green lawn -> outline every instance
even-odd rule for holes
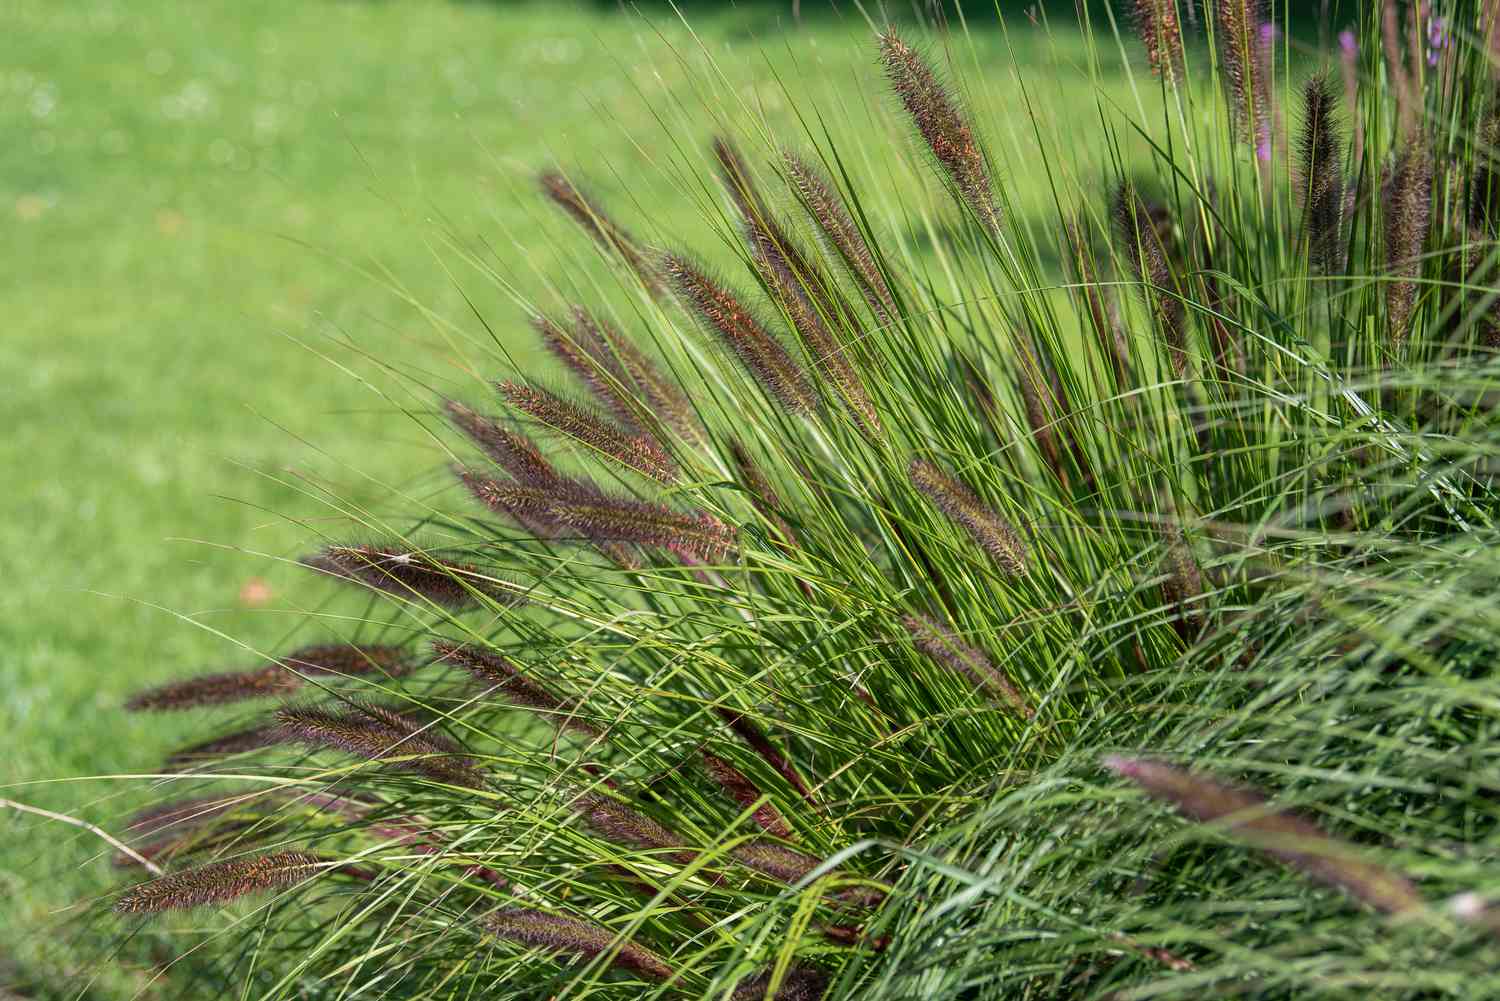
[[[496,3],[11,0],[0,40],[0,307],[3,422],[0,533],[8,579],[0,590],[0,660],[3,664],[1,795],[110,826],[140,800],[140,784],[75,777],[151,771],[171,743],[199,730],[202,720],[127,717],[119,708],[124,693],[144,683],[247,657],[230,638],[272,649],[298,621],[292,557],[315,532],[340,528],[288,470],[364,502],[379,495],[375,482],[414,483],[442,457],[397,410],[415,399],[377,394],[356,373],[398,386],[367,354],[428,385],[477,391],[449,339],[483,336],[454,284],[463,288],[505,344],[530,351],[522,310],[501,289],[444,247],[448,238],[482,253],[526,295],[537,295],[568,244],[531,189],[533,171],[555,159],[581,166],[643,236],[687,230],[696,249],[713,251],[715,237],[701,219],[710,194],[681,180],[676,142],[696,157],[713,128],[708,108],[737,121],[736,102],[755,103],[796,137],[783,85],[828,109],[835,133],[869,129],[871,115],[887,115],[863,21],[815,20],[784,34],[773,5],[696,17],[694,36],[664,13],[648,23],[603,4],[577,8]],[[32,816],[0,816],[0,982],[27,996],[73,996],[103,963],[84,911],[115,879],[94,836]],[[963,55],[982,70],[984,117],[1003,159],[1026,137],[1006,45],[993,31]],[[1045,99],[1075,108],[1074,128],[1094,114],[1082,84],[1072,94],[1050,87]],[[100,996],[127,996],[145,981],[105,974],[92,989]],[[1024,205],[1047,197],[1033,169],[1012,171]],[[258,578],[271,590],[270,603],[250,608],[242,590]],[[1042,62],[1046,43],[1031,36],[1016,42],[1021,57]],[[567,280],[587,289],[600,273],[571,266]],[[719,78],[696,46],[701,43],[727,77]],[[403,301],[407,293],[453,330]]]

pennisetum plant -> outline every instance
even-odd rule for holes
[[[1494,997],[1500,990],[1500,721],[1494,332],[1495,182],[1494,4],[1342,4],[1348,30],[1329,53],[1283,3],[1136,1],[1109,20],[1144,57],[1134,111],[1102,95],[1061,111],[1032,80],[1003,107],[958,86],[940,40],[882,25],[870,44],[893,96],[875,116],[890,132],[847,144],[822,127],[778,135],[746,108],[757,142],[704,138],[704,190],[719,199],[700,234],[621,222],[573,170],[544,172],[540,186],[619,279],[596,300],[527,304],[553,370],[519,373],[488,357],[466,366],[487,381],[447,390],[414,418],[450,449],[452,477],[407,518],[354,520],[303,561],[365,602],[357,636],[306,641],[243,671],[189,678],[133,697],[133,712],[276,702],[169,756],[169,795],[121,832],[162,875],[140,871],[115,902],[125,922],[239,900],[256,912],[180,942],[237,997],[852,999]],[[1105,30],[1081,4],[1084,59],[1055,67],[1096,86]],[[1009,178],[1044,173],[1049,202],[1018,198]]]

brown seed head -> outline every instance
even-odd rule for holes
[[[575,307],[573,313],[573,329],[576,342],[582,344],[605,344],[611,353],[612,363],[624,375],[623,382],[634,387],[652,414],[691,448],[707,445],[707,436],[690,399],[679,384],[650,359],[618,328],[599,319],[580,307]]]
[[[721,338],[749,373],[789,412],[800,415],[812,414],[817,408],[817,396],[806,375],[782,345],[732,292],[712,280],[698,267],[677,254],[664,257],[663,272],[683,303]]]
[[[826,995],[830,982],[829,975],[820,970],[809,967],[792,967],[786,971],[775,994],[768,999],[767,992],[771,986],[774,970],[768,969],[741,982],[730,996],[730,1001],[821,1001]]]
[[[842,198],[822,173],[788,150],[784,155],[788,177],[803,206],[814,221],[832,250],[838,254],[881,326],[889,325],[897,314],[894,298],[886,281],[876,264],[869,245],[849,214]]]
[[[523,435],[508,430],[492,419],[478,414],[465,406],[454,401],[446,401],[444,405],[453,423],[493,461],[522,484],[537,487],[552,485],[561,478],[556,470],[541,454],[536,445]]]
[[[471,565],[443,560],[422,551],[393,546],[355,545],[334,545],[301,560],[304,565],[327,574],[343,578],[406,600],[418,600],[456,610],[476,604],[476,595],[483,595],[502,604],[509,604],[518,599],[516,594],[498,587],[495,580]]]
[[[1418,288],[1415,279],[1420,275],[1422,250],[1428,234],[1431,208],[1432,160],[1424,145],[1417,140],[1406,148],[1395,161],[1384,187],[1385,221],[1385,263],[1392,279],[1386,286],[1386,303],[1393,346],[1399,350],[1408,336]]]
[[[978,221],[993,234],[999,235],[1000,215],[995,203],[986,158],[964,114],[929,66],[916,51],[906,44],[892,27],[880,36],[881,58],[891,85],[941,169],[945,172],[961,201],[969,207]]]
[[[924,615],[912,614],[902,618],[901,622],[909,635],[915,648],[936,663],[979,684],[998,697],[1020,716],[1027,719],[1033,718],[1034,710],[1029,700],[1009,678],[997,667],[983,651],[962,641],[951,629]]]
[[[579,706],[566,702],[527,676],[508,659],[474,644],[462,644],[436,639],[431,646],[438,662],[457,665],[467,671],[482,684],[506,695],[513,704],[536,712],[556,727],[571,730],[587,738],[596,739],[603,735],[600,729],[578,715]]]
[[[758,826],[777,837],[790,838],[792,833],[783,816],[769,800],[762,802],[763,792],[748,776],[720,757],[705,751],[700,753],[708,775],[729,797],[743,808],[748,809],[754,805],[753,820]]]
[[[1262,793],[1226,785],[1204,775],[1145,759],[1110,756],[1104,760],[1105,766],[1138,784],[1150,795],[1171,804],[1190,819],[1215,826],[1231,836],[1265,852],[1314,879],[1336,887],[1386,913],[1398,914],[1423,907],[1423,900],[1413,884],[1402,874],[1359,858],[1355,847],[1330,837],[1312,823],[1289,812],[1273,810]]]
[[[506,381],[497,384],[498,390],[510,405],[540,423],[580,443],[595,453],[648,477],[668,485],[679,476],[676,464],[655,439],[647,434],[633,434],[613,424],[600,414],[534,386]]]
[[[376,674],[391,677],[406,673],[410,666],[403,649],[391,646],[358,646],[347,644],[330,644],[304,647],[282,658],[253,669],[209,674],[163,685],[136,693],[127,700],[126,708],[132,711],[175,710],[228,704],[254,698],[282,695],[300,688],[308,675],[353,675]]]
[[[205,741],[177,751],[169,756],[163,766],[165,771],[183,771],[205,762],[240,754],[274,745],[278,742],[278,733],[274,727],[255,726]]]
[[[654,980],[668,980],[676,973],[667,962],[646,948],[630,941],[621,941],[617,935],[605,928],[574,918],[543,913],[525,908],[510,908],[486,917],[482,922],[487,931],[496,937],[520,944],[570,954],[587,960],[608,954],[610,966],[628,970]]]
[[[380,762],[396,759],[390,765],[398,770],[421,773],[438,781],[474,788],[483,786],[483,776],[457,745],[430,727],[425,727],[390,710],[374,705],[357,705],[352,708],[336,711],[313,707],[284,707],[274,714],[281,742],[302,744],[310,748],[338,750],[369,761]]]
[[[316,873],[321,861],[316,856],[299,852],[279,852],[252,857],[225,861],[147,881],[128,890],[113,906],[117,912],[131,914],[151,914],[225,903],[252,893],[289,887],[309,879]]]
[[[1262,51],[1266,45],[1263,30],[1265,24],[1263,0],[1216,0],[1214,37],[1231,117],[1238,136],[1244,141],[1256,144],[1269,142],[1269,120],[1270,80],[1261,78],[1268,63]],[[1268,148],[1263,156],[1269,159]]]
[[[1134,0],[1131,12],[1131,20],[1145,48],[1152,73],[1170,84],[1176,84],[1181,78],[1183,63],[1182,32],[1177,17],[1176,0]]]
[[[1303,92],[1303,117],[1298,145],[1305,228],[1311,261],[1315,270],[1323,274],[1335,274],[1343,269],[1342,225],[1345,200],[1345,189],[1340,129],[1337,120],[1337,96],[1330,77],[1320,76],[1308,81]]]
[[[997,513],[984,504],[972,490],[928,460],[912,459],[908,469],[909,478],[914,488],[921,493],[950,520],[963,529],[990,557],[1000,569],[1013,576],[1026,574],[1029,555],[1026,545],[1012,526]]]
[[[1143,286],[1143,293],[1156,316],[1176,373],[1181,376],[1187,372],[1186,317],[1180,290],[1156,221],[1153,217],[1153,208],[1165,213],[1164,207],[1151,206],[1144,202],[1129,182],[1123,182],[1117,192],[1114,207],[1115,219],[1122,247]]]
[[[627,231],[618,225],[591,199],[558,171],[546,171],[539,177],[543,193],[572,218],[607,252],[614,252],[639,279],[642,285],[653,298],[660,298],[662,291],[661,283],[648,257]]]

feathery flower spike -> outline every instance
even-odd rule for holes
[[[496,587],[496,582],[474,566],[440,559],[424,552],[390,546],[356,545],[335,545],[300,560],[305,566],[330,575],[340,577],[407,600],[422,600],[454,610],[474,605],[476,592],[503,604],[514,603],[519,596]]]
[[[1159,523],[1159,532],[1164,548],[1162,593],[1168,607],[1174,610],[1173,626],[1185,643],[1191,644],[1197,639],[1204,626],[1203,608],[1200,602],[1203,592],[1201,571],[1180,525],[1173,521]]]
[[[496,387],[510,405],[542,424],[571,438],[600,455],[661,483],[670,484],[679,476],[676,464],[655,439],[648,435],[627,433],[596,413],[539,388],[504,380]]]
[[[667,962],[646,948],[630,941],[620,941],[617,935],[607,929],[578,919],[521,908],[508,908],[482,919],[483,928],[496,937],[523,945],[566,953],[585,959],[608,955],[610,965],[631,971],[654,980],[666,981],[676,973]]]
[[[274,727],[255,726],[202,742],[174,752],[167,758],[163,766],[165,771],[184,771],[206,761],[235,755],[271,746],[278,742],[278,734]]]
[[[781,814],[769,800],[763,800],[763,792],[743,773],[727,761],[704,750],[700,754],[710,778],[733,800],[745,809],[755,806],[752,818],[757,825],[772,835],[783,838],[791,838],[792,831]]]
[[[525,675],[506,658],[473,644],[463,644],[437,639],[431,644],[438,663],[454,664],[469,672],[476,680],[505,694],[514,705],[537,712],[557,727],[571,730],[587,738],[599,738],[603,734],[599,728],[576,714],[577,707],[568,703]]]
[[[539,179],[544,194],[566,213],[606,251],[615,253],[639,279],[652,298],[660,298],[662,291],[661,282],[647,255],[634,240],[628,232],[618,225],[594,202],[558,171],[545,171]]]
[[[575,324],[570,332],[546,317],[537,317],[534,325],[546,349],[578,378],[618,424],[633,436],[645,433],[638,420],[638,407],[642,405],[633,399],[629,392],[630,378],[596,327],[591,324]]]
[[[523,435],[508,430],[492,419],[478,414],[464,405],[451,400],[445,401],[444,406],[453,424],[462,432],[494,462],[522,484],[537,487],[553,485],[561,479],[555,468],[541,455],[536,445]]]
[[[1405,149],[1394,163],[1385,186],[1385,263],[1392,279],[1386,286],[1387,309],[1393,346],[1398,349],[1404,344],[1408,335],[1418,289],[1416,281],[1421,269],[1420,258],[1429,227],[1432,177],[1432,160],[1424,145],[1418,139]]]
[[[667,374],[616,327],[597,318],[581,307],[573,309],[573,326],[576,343],[606,345],[614,361],[605,366],[611,371],[621,371],[627,377],[621,381],[636,388],[652,413],[681,439],[693,448],[707,445],[707,436],[690,399],[679,384]]]
[[[398,770],[422,773],[435,780],[473,788],[483,786],[483,776],[456,744],[440,734],[392,711],[374,705],[356,705],[349,709],[333,711],[317,707],[284,707],[276,712],[275,718],[281,740],[314,748],[338,750],[369,761],[378,762],[395,759],[391,766]]]
[[[927,460],[916,458],[909,465],[908,474],[913,487],[925,496],[945,516],[964,530],[990,557],[1000,569],[1014,577],[1027,572],[1028,549],[1017,532],[1005,519],[985,505],[971,489]]]
[[[1311,261],[1316,271],[1325,275],[1338,273],[1343,267],[1342,227],[1345,193],[1341,147],[1337,117],[1337,97],[1330,78],[1323,76],[1313,78],[1305,85],[1303,93],[1303,117],[1298,147],[1304,223]]]
[[[314,876],[321,862],[317,857],[306,853],[289,851],[220,862],[151,880],[131,888],[113,906],[117,912],[131,914],[151,914],[225,903],[252,893],[290,887]]]
[[[1231,115],[1238,137],[1255,146],[1262,161],[1270,161],[1269,148],[1261,149],[1269,140],[1268,110],[1270,81],[1262,79],[1262,70],[1268,63],[1261,53],[1265,45],[1263,0],[1217,0],[1215,14],[1215,39]]]
[[[1145,48],[1152,73],[1170,84],[1176,84],[1181,77],[1183,65],[1182,33],[1177,17],[1176,0],[1134,0],[1131,12],[1134,27]]]
[[[1001,216],[995,203],[986,159],[969,123],[959,107],[921,56],[901,39],[892,27],[879,36],[881,56],[890,83],[927,146],[963,201],[987,230],[998,236]]]
[[[305,684],[304,675],[351,675],[378,674],[384,676],[397,676],[409,670],[405,651],[395,646],[358,646],[350,644],[304,646],[281,659],[253,669],[205,675],[159,686],[136,693],[127,700],[126,708],[132,711],[175,710],[228,704],[248,699],[287,694]]]
[[[583,537],[583,533],[549,516],[543,508],[533,504],[513,502],[512,496],[518,492],[528,497],[533,494],[555,497],[559,503],[565,503],[567,498],[581,498],[585,502],[598,500],[604,496],[590,484],[569,478],[558,477],[556,483],[543,488],[532,488],[501,481],[455,467],[454,474],[474,498],[492,511],[514,522],[540,539],[565,541],[572,537]],[[599,552],[620,568],[630,570],[638,569],[641,563],[627,545],[607,540],[587,539]]]
[[[1023,718],[1032,719],[1035,711],[1029,701],[1006,675],[981,650],[964,642],[950,629],[925,615],[914,614],[903,617],[901,621],[916,649],[938,664],[966,677],[997,695]]]
[[[774,745],[764,730],[744,713],[719,705],[715,710],[727,727],[744,741],[810,803],[814,801],[811,791],[791,763]]]
[[[677,255],[666,255],[663,268],[668,280],[685,305],[717,333],[744,366],[776,400],[792,414],[809,415],[817,409],[817,397],[806,375],[779,342],[732,292],[711,280],[700,268]]]
[[[1398,872],[1358,858],[1353,846],[1329,836],[1314,824],[1289,812],[1270,809],[1264,794],[1227,785],[1206,776],[1147,759],[1108,756],[1103,763],[1110,769],[1140,786],[1153,797],[1168,802],[1190,819],[1214,826],[1319,881],[1340,889],[1381,911],[1394,915],[1422,907],[1423,901],[1412,882]]]
[[[830,981],[829,975],[820,970],[807,967],[794,967],[787,970],[776,992],[769,1001],[820,1001],[825,997]],[[730,1001],[767,1001],[767,995],[774,973],[774,969],[768,969],[741,982],[730,996]]]
[[[897,312],[893,296],[887,282],[877,266],[869,245],[849,214],[842,198],[822,174],[789,150],[783,155],[791,184],[805,208],[859,287],[862,295],[882,326],[889,325]]]

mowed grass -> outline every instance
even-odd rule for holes
[[[202,733],[206,719],[127,716],[119,706],[129,690],[194,670],[247,663],[296,635],[320,586],[290,563],[318,535],[344,527],[319,491],[376,506],[391,487],[431,490],[443,455],[402,408],[424,405],[412,384],[482,398],[478,376],[501,374],[498,355],[534,352],[524,313],[508,291],[552,303],[547,274],[587,297],[611,281],[532,192],[535,170],[557,161],[578,169],[647,240],[695,233],[694,250],[727,261],[729,250],[711,223],[716,197],[695,170],[714,118],[748,128],[753,107],[795,144],[804,128],[847,136],[886,130],[868,26],[856,19],[815,19],[788,31],[773,6],[697,15],[690,30],[665,11],[644,19],[599,7],[498,3],[12,0],[0,49],[0,316],[4,316],[0,524],[7,579],[0,588],[1,796],[113,827],[141,800],[142,785],[99,776],[151,773],[171,745]],[[6,810],[0,823],[0,983],[28,996],[127,996],[152,987],[146,974],[113,970],[96,904],[119,880],[94,834]],[[1009,39],[991,26],[957,47],[1018,203],[1042,209],[1050,194],[1039,169],[1012,169],[1031,143],[1015,74],[1068,56],[1023,23]],[[1049,84],[1041,99],[1075,110],[1058,129],[1084,129],[1094,112],[1086,79]],[[882,140],[864,143],[851,172],[877,174],[881,157],[916,154]],[[803,110],[821,106],[827,117],[798,119],[787,90]],[[488,372],[471,367],[486,352],[498,359]],[[464,261],[473,253],[504,281]]]

